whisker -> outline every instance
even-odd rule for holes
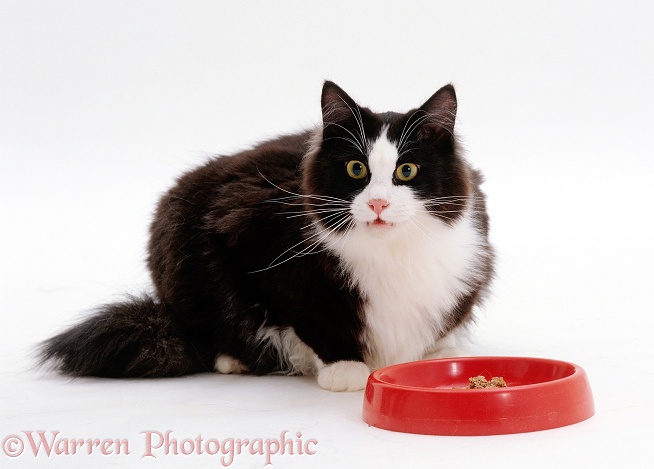
[[[460,213],[460,211],[459,210],[441,211],[434,210],[432,211],[427,211],[427,213],[431,213],[433,214],[440,215],[450,213]]]
[[[325,240],[328,233],[337,230],[348,221],[348,217],[344,216],[342,220],[339,220],[334,226],[325,226],[323,229],[304,239],[287,249],[270,262],[271,263],[265,268],[249,272],[250,274],[259,273],[274,268],[302,255],[306,255],[306,251],[315,245]],[[314,241],[308,246],[297,252],[293,250],[300,245],[318,236],[318,240]],[[294,253],[290,257],[279,262],[276,262],[289,252]],[[339,215],[337,213],[331,216]]]
[[[430,199],[424,200],[423,205],[428,209],[432,207],[447,206],[461,207],[464,208],[470,205],[470,202],[474,202],[481,199],[480,198],[473,196],[464,197],[460,196],[446,196]]]
[[[462,209],[464,208],[468,205],[464,203],[453,202],[451,203],[447,203],[429,204],[425,204],[425,207],[429,209],[438,209],[438,207],[444,206],[457,208]]]
[[[418,231],[430,241],[436,244],[436,241],[423,230],[423,228],[427,228],[422,224],[418,224],[419,218],[412,218],[410,221]]]
[[[369,143],[365,134],[365,128],[363,124],[363,120],[360,108],[356,105],[354,110],[342,97],[340,97],[341,101],[345,104],[354,118],[357,125],[356,131],[357,135],[345,127],[335,122],[327,120],[337,107],[335,104],[331,109],[323,109],[324,119],[324,126],[332,125],[336,126],[348,133],[351,138],[345,137],[329,137],[332,138],[339,138],[351,144],[363,155],[365,155]]]
[[[342,203],[346,204],[350,204],[350,201],[343,199],[335,197],[324,195],[306,195],[305,197],[313,199],[330,201]]]
[[[306,203],[308,202],[300,203],[292,203],[277,201],[267,201],[267,202],[283,204],[283,205],[301,207],[307,206],[312,207],[327,207],[332,206],[336,207],[340,206],[346,208],[350,206],[350,203],[340,202],[334,202],[328,201],[330,202],[316,203]]]
[[[289,194],[293,197],[285,197],[273,199],[267,199],[267,201],[273,202],[280,201],[286,199],[291,199],[295,197],[300,199],[309,198],[326,201],[331,201],[345,203],[350,203],[343,199],[338,198],[330,196],[322,195],[320,196],[314,195],[298,194],[291,191],[285,189],[277,185],[271,181],[261,173],[258,167],[257,171],[263,179],[274,187],[280,190],[285,193]]]
[[[337,221],[335,225],[329,226],[328,227],[331,232],[333,232],[339,229],[345,224],[351,221],[350,217],[348,216],[344,216],[342,220]]]
[[[341,212],[337,213],[334,213],[326,216],[321,219],[317,219],[302,227],[301,229],[305,229],[312,226],[322,224],[327,227],[330,227],[326,224],[336,218],[340,220],[339,216],[341,216],[345,217],[349,216],[349,213]]]
[[[277,263],[278,260],[284,256],[287,252],[293,252],[293,249],[298,246],[315,237],[320,235],[323,232],[321,231],[304,239],[287,249],[270,262],[271,263],[265,268],[249,272],[251,274],[262,272],[271,269],[280,265],[294,258],[296,256],[292,256],[289,258]]]
[[[406,138],[420,125],[426,120],[428,120],[430,115],[421,110],[416,110],[412,115],[405,124],[405,127],[400,138],[400,142],[398,145],[399,149],[398,150],[399,153],[404,153],[403,148],[406,143]],[[423,112],[425,114],[417,118],[409,125],[413,116],[419,112]]]
[[[440,218],[450,221],[454,221],[454,218],[448,216],[443,213],[454,213],[452,212],[428,212],[438,216]]]
[[[353,226],[353,220],[346,218],[341,220],[335,225],[331,227],[329,231],[333,232],[342,227],[347,220],[347,225],[345,229],[346,233],[346,236],[349,235],[349,231],[351,226]],[[329,248],[325,245],[322,250],[316,251],[315,249],[308,252],[302,252],[299,257],[310,254],[314,254],[322,252]],[[327,239],[327,234],[321,238],[313,243],[312,243],[311,247],[316,246]]]
[[[327,230],[322,230],[321,233],[325,233],[325,231],[333,232],[337,230],[343,226],[345,222],[351,223],[351,220],[348,221],[348,217],[344,217],[344,218],[337,220],[336,224],[332,226],[326,225]],[[312,247],[326,240],[328,235],[324,235],[317,240],[311,245]],[[328,247],[327,246],[319,251],[314,250],[310,253],[316,253],[324,251]],[[307,226],[308,227],[315,224],[319,223],[321,221],[317,221]],[[300,251],[302,252],[307,251],[306,250]],[[306,255],[306,253],[302,255]]]
[[[339,96],[341,100],[348,108],[355,119],[358,127],[359,137],[359,143],[361,144],[361,148],[367,148],[366,144],[367,140],[365,136],[365,130],[363,124],[363,120],[361,115],[360,108],[355,103],[356,115],[352,108],[343,98]]]
[[[288,215],[287,219],[288,218],[293,218],[305,215],[316,215],[335,212],[342,212],[346,210],[345,208],[321,208],[323,209],[318,209],[302,211],[280,212],[276,214],[281,215]]]
[[[341,136],[336,136],[332,137],[328,137],[323,139],[323,141],[334,139],[340,139],[345,141],[353,145],[361,154],[365,154],[362,148],[358,142],[350,138]]]
[[[359,152],[363,155],[365,155],[364,149],[362,144],[358,141],[356,136],[347,128],[335,122],[325,122],[325,125],[333,125],[342,129],[348,133],[352,137],[352,141],[346,137],[335,137],[338,138],[342,138],[350,143],[352,143]]]
[[[402,157],[404,155],[412,150],[413,146],[416,142],[412,140],[405,142],[398,148],[398,159]]]
[[[455,196],[440,196],[428,199],[426,200],[436,200],[434,201],[443,200],[448,200],[455,199],[464,200],[482,198],[475,196],[471,195],[465,196],[457,195],[453,195]]]
[[[453,112],[442,110],[435,114],[431,114],[421,109],[417,109],[406,121],[397,144],[398,148],[398,154],[401,156],[409,151],[409,145],[415,142],[407,140],[408,138],[415,129],[424,122],[428,121],[435,124],[451,133],[456,116]],[[415,119],[413,118],[419,113],[423,113],[425,114]]]
[[[342,203],[350,203],[349,201],[340,198],[324,195],[304,194],[306,195],[298,194],[294,194],[296,195],[283,197],[278,198],[266,199],[266,201],[273,202],[283,202],[287,200],[302,199],[306,198],[337,202]],[[290,193],[292,192],[286,191],[284,191]],[[281,190],[285,189],[279,188]]]
[[[340,211],[347,212],[349,211],[350,206],[338,207],[330,207],[330,206],[326,204],[325,206],[313,209],[310,209],[304,210],[304,213],[310,214],[314,214],[328,212]]]
[[[344,248],[348,238],[353,230],[355,223],[354,221],[351,217],[348,224],[345,228],[345,234],[342,238],[342,248]]]
[[[356,116],[355,114],[355,119],[357,122],[359,127],[359,131],[362,144],[367,148],[365,144],[367,141],[365,134],[365,129],[363,123],[362,115],[361,114],[360,109],[357,104],[356,108],[357,114]],[[348,109],[349,107],[351,112],[353,111],[352,110],[348,104]]]
[[[429,199],[424,202],[432,204],[459,203],[466,203],[470,200],[468,199],[456,198],[453,198],[449,199]]]
[[[307,249],[300,252],[296,254],[295,258],[303,257],[308,255],[317,254],[323,252],[327,249],[328,249],[326,246],[321,249],[317,250],[315,248],[320,245],[321,240],[318,240],[313,243]]]

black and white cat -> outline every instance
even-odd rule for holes
[[[473,308],[485,295],[493,273],[493,251],[488,240],[488,221],[480,173],[470,167],[461,154],[454,132],[457,103],[453,86],[444,86],[421,107],[405,113],[375,113],[358,105],[333,82],[325,82],[322,92],[323,125],[313,131],[279,137],[232,156],[218,157],[184,175],[161,200],[151,226],[148,263],[157,294],[103,306],[82,323],[42,343],[42,362],[52,361],[60,372],[77,376],[128,377],[165,377],[200,372],[316,375],[320,387],[335,391],[361,390],[371,370],[397,363],[456,353],[456,339],[473,317]]]

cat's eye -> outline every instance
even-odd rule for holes
[[[418,171],[418,165],[411,163],[404,163],[397,167],[395,173],[397,178],[402,181],[408,181],[412,179],[417,175]]]
[[[357,179],[361,179],[367,176],[368,172],[367,167],[360,161],[356,160],[352,160],[346,163],[346,170],[348,174],[351,178]]]

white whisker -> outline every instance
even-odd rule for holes
[[[340,138],[347,141],[353,145],[362,155],[365,155],[364,148],[361,142],[359,142],[357,138],[350,130],[343,126],[335,122],[325,122],[325,125],[333,125],[342,129],[348,133],[352,138],[352,139],[345,137],[334,137],[336,138]]]
[[[301,229],[305,229],[309,227],[321,224],[325,225],[325,222],[327,222],[333,219],[338,218],[339,214],[341,216],[348,217],[350,213],[338,212],[340,213],[335,213],[324,217],[321,219],[314,220],[314,221],[302,227]]]
[[[336,122],[327,120],[337,107],[335,104],[331,109],[324,109],[324,125],[326,126],[333,125],[345,131],[352,138],[340,136],[325,138],[325,140],[332,138],[341,139],[349,143],[357,149],[362,155],[366,155],[369,145],[368,141],[365,134],[365,130],[360,109],[356,104],[354,110],[342,97],[338,96],[347,107],[354,118],[357,125],[356,134],[344,126]]]
[[[325,208],[323,209],[302,211],[290,212],[281,212],[277,214],[282,215],[289,215],[285,218],[295,218],[307,215],[317,215],[330,213],[337,212],[343,212],[347,210],[343,208],[335,208],[331,209]]]
[[[418,231],[430,241],[434,243],[436,243],[437,242],[422,229],[424,228],[426,229],[425,225],[422,222],[419,217],[415,217],[411,219],[411,222]]]
[[[319,200],[329,202],[348,204],[350,203],[343,199],[325,195],[314,195],[310,194],[308,195],[295,193],[279,186],[271,181],[261,173],[261,171],[257,168],[258,173],[263,179],[274,187],[286,193],[291,195],[287,197],[276,198],[272,199],[268,199],[263,202],[277,202],[284,203],[283,200],[292,200],[293,198],[304,199],[306,198]]]
[[[323,139],[323,141],[325,141],[333,139],[338,139],[343,140],[353,145],[361,154],[365,154],[363,149],[358,142],[350,138],[341,136],[336,136],[334,137],[328,137]]]
[[[325,217],[325,219],[336,215],[347,212],[347,210],[340,208],[336,209],[313,210],[309,212],[299,212],[293,215],[288,216],[285,218],[296,218],[301,217],[307,215],[312,215],[316,216],[329,214],[329,217]]]
[[[350,203],[347,200],[325,195],[320,195],[306,194],[308,195],[295,194],[294,196],[290,196],[270,199],[267,199],[263,202],[273,202],[286,203],[285,200],[304,199],[314,199],[326,201],[331,201],[335,203]],[[277,187],[281,190],[283,190],[288,193],[293,193],[283,189],[279,187]]]
[[[294,252],[293,249],[298,246],[315,237],[320,235],[324,231],[328,229],[323,230],[297,243],[286,250],[279,255],[274,259],[271,262],[266,268],[248,272],[251,274],[262,272],[273,268],[283,264],[297,256],[294,255],[280,262],[276,262],[286,254],[286,253],[290,252]]]
[[[307,255],[323,251],[315,251],[315,247],[324,241],[327,237],[329,233],[337,230],[350,221],[350,214],[342,210],[340,212],[329,215],[306,226],[320,225],[324,228],[303,239],[299,242],[284,251],[271,261],[269,265],[265,268],[249,272],[251,274],[262,272],[274,268],[287,262],[297,257],[301,257]],[[318,238],[297,252],[293,249],[315,238]],[[332,219],[336,219],[336,223],[329,225],[323,223]],[[283,259],[286,253],[293,253],[290,257]],[[343,218],[338,218],[340,216]]]
[[[421,110],[416,110],[406,122],[401,135],[400,140],[398,144],[398,153],[402,154],[407,152],[405,148],[404,148],[407,143],[407,139],[417,127],[430,117],[429,114],[422,115],[416,119],[409,125],[409,123],[413,117],[419,112],[426,112]]]

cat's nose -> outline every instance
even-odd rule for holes
[[[374,212],[378,217],[379,217],[381,213],[389,204],[388,200],[376,198],[378,199],[372,199],[368,201],[369,206]]]

